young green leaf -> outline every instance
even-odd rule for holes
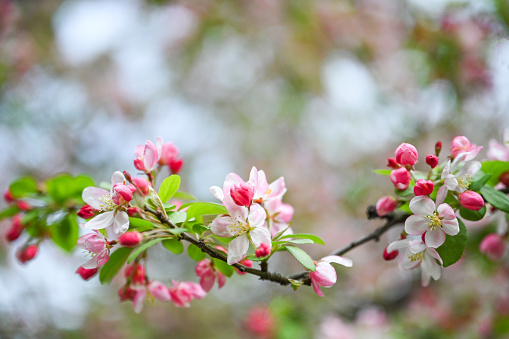
[[[198,200],[194,196],[185,192],[177,191],[173,196],[174,199],[185,200]]]
[[[196,246],[192,244],[190,244],[187,251],[190,258],[196,261],[200,261],[204,259],[206,256],[206,254],[205,253],[201,251],[201,249]]]
[[[150,222],[146,220],[138,218],[133,217],[129,217],[129,227],[137,230],[141,232],[153,229],[155,226]]]
[[[297,233],[299,234],[291,234],[280,237],[280,240],[288,238],[307,239],[308,239],[315,243],[323,245],[325,244],[323,240],[319,237],[315,235],[311,234],[301,233]]]
[[[10,184],[9,191],[14,199],[18,199],[23,197],[28,194],[37,193],[37,184],[34,178],[27,176],[19,178]]]
[[[470,190],[475,191],[479,191],[488,181],[492,176],[491,174],[486,174],[479,179],[472,183],[471,184],[469,187]]]
[[[162,202],[167,202],[177,191],[180,186],[181,180],[180,176],[178,175],[172,175],[164,179],[159,189],[159,196]]]
[[[374,172],[374,173],[386,176],[389,176],[391,174],[392,170],[388,169],[376,169],[371,171]]]
[[[507,172],[509,171],[509,162],[501,161],[487,161],[480,163],[482,164],[481,169],[484,173],[492,175],[486,183],[491,186],[495,186],[499,181],[499,177],[502,173]]]
[[[509,214],[509,198],[503,193],[494,189],[490,186],[486,185],[481,188],[480,192],[486,201],[492,205],[496,208],[505,212]]]
[[[307,269],[311,271],[315,271],[316,266],[315,265],[313,259],[303,250],[297,247],[291,246],[287,245],[289,246],[284,246],[288,252],[289,252]]]
[[[463,222],[458,218],[459,226],[460,230],[458,234],[454,236],[446,235],[446,239],[443,245],[442,245],[436,249],[443,261],[443,267],[447,267],[457,262],[461,257],[467,243],[467,230]]]
[[[187,216],[186,212],[171,212],[168,217],[169,217],[169,220],[174,224],[181,223],[186,221],[186,216]]]
[[[52,225],[49,227],[51,238],[54,243],[66,251],[70,252],[76,247],[79,236],[79,227],[75,216],[70,214],[69,214],[57,223]]]
[[[184,248],[182,242],[176,239],[166,239],[162,241],[162,245],[167,249],[175,254],[180,254],[182,253]]]
[[[114,277],[119,271],[122,267],[126,261],[133,249],[134,248],[123,247],[119,248],[111,254],[107,263],[102,267],[100,271],[99,278],[101,284],[109,284]]]
[[[225,262],[221,260],[214,258],[212,258],[215,268],[216,268],[227,277],[231,277],[233,274],[235,270],[234,267],[229,265]]]
[[[207,202],[197,202],[189,205],[189,207],[187,210],[187,221],[195,217],[203,215],[209,215],[228,214],[228,212],[224,206],[219,204]]]
[[[0,212],[0,220],[1,220],[5,218],[11,217],[15,215],[19,212],[19,208],[16,205],[12,205],[8,207]]]
[[[315,243],[310,239],[287,239],[285,240],[273,241],[272,243],[272,247],[273,246],[284,244],[310,244]]]
[[[154,245],[164,240],[164,238],[156,238],[138,247],[129,257],[127,261],[128,265],[130,263],[143,252]]]

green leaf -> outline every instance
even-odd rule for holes
[[[499,177],[502,173],[507,172],[509,171],[509,162],[501,161],[486,161],[481,163],[481,169],[484,173],[489,174],[491,174],[491,179],[490,177],[486,184],[490,185],[491,186],[495,186],[499,181]]]
[[[272,239],[274,241],[279,239],[290,227],[292,223],[291,221],[286,227],[287,228],[282,229],[273,236]]]
[[[52,225],[49,227],[51,238],[54,242],[56,244],[63,249],[68,252],[70,252],[76,247],[79,236],[79,228],[78,223],[74,215],[69,214],[57,223]]]
[[[224,206],[219,204],[207,202],[197,202],[190,204],[187,210],[187,220],[198,216],[205,215],[209,215],[228,214],[228,212]]]
[[[65,174],[60,174],[45,181],[48,193],[54,201],[60,204],[64,204],[68,199],[74,195],[74,191],[73,187],[74,182],[69,174],[63,173]]]
[[[165,178],[161,185],[159,189],[159,196],[162,202],[167,202],[177,191],[180,186],[181,180],[180,176],[178,175],[172,175],[166,178]]]
[[[286,240],[274,241],[272,242],[272,246],[280,245],[285,244],[310,244],[315,243],[310,239],[293,239],[295,240],[288,239],[290,240]]]
[[[37,193],[37,184],[34,178],[27,176],[19,178],[10,184],[9,190],[13,198],[16,199],[22,198],[28,194]]]
[[[235,270],[234,267],[229,265],[225,262],[221,260],[214,258],[212,258],[215,268],[216,268],[227,277],[231,277],[233,274]]]
[[[164,240],[164,238],[158,238],[154,239],[149,241],[150,242],[145,243],[137,248],[136,249],[129,257],[127,261],[128,265],[130,263],[143,252],[154,245]]]
[[[414,213],[410,210],[409,206],[409,202],[405,202],[404,204],[399,207],[398,206],[398,210],[399,210],[406,213],[411,215],[412,214]]]
[[[414,187],[410,186],[405,190],[399,190],[395,188],[394,190],[395,194],[401,197],[405,197],[410,195],[413,194],[414,194],[413,188]]]
[[[185,228],[173,228],[169,229],[165,229],[168,231],[173,234],[177,234],[176,235],[186,232],[190,231],[189,230]]]
[[[475,191],[479,191],[488,181],[492,176],[491,174],[486,174],[479,179],[472,183],[471,184],[469,187],[470,190]]]
[[[189,224],[190,223],[186,224],[186,227],[192,230],[194,233],[199,234],[200,234],[211,229],[209,226],[206,226],[201,223],[197,223]]]
[[[150,230],[156,227],[150,222],[146,220],[138,218],[130,217],[129,218],[129,228],[132,228],[137,230],[141,232]]]
[[[284,246],[288,252],[290,252],[305,268],[311,271],[315,271],[315,265],[313,259],[303,250],[297,247],[291,246]]]
[[[461,257],[467,243],[467,230],[463,222],[459,218],[458,221],[460,230],[458,234],[454,236],[446,235],[446,239],[443,245],[436,249],[443,261],[443,267],[447,267],[457,262]]]
[[[176,254],[180,254],[182,253],[184,248],[182,242],[176,239],[166,239],[162,241],[162,245],[167,249],[172,252]]]
[[[176,208],[176,205],[167,203],[163,203],[163,206],[166,212],[169,212]]]
[[[200,261],[204,259],[206,256],[207,255],[203,252],[202,252],[200,248],[192,244],[190,244],[187,251],[190,258],[196,261]]]
[[[173,212],[168,216],[170,221],[174,224],[181,223],[186,221],[186,216],[187,216],[186,212]]]
[[[374,173],[386,176],[389,176],[391,174],[392,170],[388,169],[376,169],[371,171],[374,172]]]
[[[173,195],[173,199],[184,200],[198,200],[194,196],[185,192],[178,191]]]
[[[509,198],[503,193],[494,189],[490,186],[486,185],[481,188],[480,192],[486,201],[492,205],[496,208],[505,212],[509,214]]]
[[[302,233],[298,233],[298,234],[285,235],[281,237],[280,238],[280,239],[291,238],[306,239],[310,239],[312,242],[323,245],[325,244],[323,240],[319,237],[315,235],[311,234]]]
[[[15,215],[19,212],[19,208],[15,205],[12,205],[8,207],[0,212],[0,220],[10,217],[14,216]]]
[[[123,247],[119,248],[111,254],[107,263],[102,267],[100,271],[99,278],[101,284],[109,284],[122,267],[126,261],[130,254],[133,249],[134,248]]]
[[[486,206],[483,206],[479,211],[475,211],[465,208],[461,205],[459,209],[461,217],[467,220],[474,221],[478,221],[480,220],[485,216],[486,212]]]

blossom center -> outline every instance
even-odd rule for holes
[[[422,261],[424,256],[424,252],[419,252],[421,253],[413,254],[409,255],[408,257],[411,261],[412,262],[418,261]]]
[[[113,201],[110,194],[106,194],[108,195],[104,195],[97,200],[101,201],[100,205],[99,203],[100,209],[100,211],[109,211],[114,210],[117,206]]]
[[[463,178],[459,178],[458,181],[458,186],[467,190],[468,190],[469,187],[471,183],[471,176],[467,174]]]
[[[241,235],[248,232],[250,229],[249,224],[242,220],[239,220],[235,218],[231,218],[231,224],[228,226],[231,233],[235,235]]]
[[[425,218],[429,219],[429,226],[432,230],[439,227],[442,227],[442,224],[441,219],[437,212],[434,212],[434,214],[425,216]]]

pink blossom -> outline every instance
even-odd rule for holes
[[[219,289],[223,287],[225,283],[226,277],[214,267],[214,265],[212,261],[208,259],[204,259],[199,262],[196,267],[195,272],[200,279],[200,285],[205,292],[209,292],[212,288],[217,278]]]
[[[465,191],[459,195],[459,201],[461,205],[465,208],[475,211],[477,211],[483,208],[484,206],[484,200],[482,196],[476,192],[472,191]]]
[[[335,270],[331,263],[335,263],[340,264],[347,267],[352,267],[353,263],[350,259],[334,255],[332,255],[323,258],[316,262],[315,261],[316,268],[314,272],[310,272],[309,274],[312,284],[314,291],[320,296],[324,296],[319,286],[327,287],[331,287],[336,283],[337,279],[337,275]]]
[[[451,153],[452,157],[456,157],[462,153],[468,153],[464,160],[465,161],[469,161],[475,158],[482,149],[482,146],[476,146],[475,144],[471,144],[468,139],[464,136],[457,136],[452,140],[451,147]]]
[[[19,261],[24,264],[26,262],[31,260],[37,255],[38,251],[38,246],[34,244],[26,246],[25,246],[21,248],[16,252],[16,256]]]
[[[406,168],[402,167],[400,168],[392,171],[390,175],[390,179],[391,181],[398,190],[404,190],[408,188],[411,178],[411,176],[409,172]]]
[[[183,159],[172,159],[169,164],[168,166],[172,174],[178,174],[183,166]]]
[[[387,246],[384,250],[383,255],[384,260],[389,261],[394,259],[399,255],[399,251],[398,250],[394,250],[390,252],[387,251]]]
[[[425,242],[427,246],[435,248],[439,247],[445,242],[446,234],[453,236],[459,233],[459,225],[453,209],[446,203],[441,204],[436,208],[435,202],[427,196],[416,196],[410,201],[409,208],[414,214],[408,217],[405,222],[405,231],[409,234],[419,236],[425,233]]]
[[[127,231],[129,224],[128,214],[124,211],[129,205],[129,200],[132,199],[132,192],[134,188],[132,185],[126,185],[126,181],[124,176],[121,172],[117,171],[113,173],[111,180],[112,186],[110,191],[95,187],[88,187],[84,189],[82,196],[83,200],[95,210],[100,212],[86,223],[83,227],[94,230],[106,228],[112,226],[115,233],[123,233]]]
[[[149,188],[152,187],[151,183],[147,179],[139,177],[135,177],[131,179],[134,184],[139,191],[140,192],[145,196],[147,196],[149,193]]]
[[[161,165],[169,165],[171,161],[179,157],[179,152],[176,146],[170,142],[166,142],[161,145],[161,152],[160,157],[158,163]],[[162,143],[162,138],[161,141]]]
[[[426,164],[428,164],[431,168],[435,168],[438,164],[439,160],[437,156],[436,155],[428,154],[426,157]]]
[[[230,194],[233,200],[237,205],[242,206],[248,207],[252,204],[252,200],[254,196],[254,187],[248,183],[240,182],[242,183],[237,183],[233,185],[233,186],[230,190]]]
[[[498,234],[488,234],[482,241],[479,248],[481,252],[486,254],[491,260],[498,261],[502,259],[505,255],[506,251],[506,242],[504,237]]]
[[[135,286],[127,285],[123,287],[118,291],[120,301],[131,300],[135,313],[139,313],[142,311],[144,302],[146,298],[147,291],[145,286]]]
[[[157,299],[163,302],[166,302],[171,300],[170,292],[169,288],[165,285],[158,281],[152,281],[147,287],[150,294],[154,296]]]
[[[94,232],[86,234],[80,237],[77,242],[77,247],[81,249],[89,252],[93,257],[83,265],[81,266],[86,269],[91,269],[100,267],[104,265],[109,260],[109,256],[110,250],[106,240],[98,231],[94,231]]]
[[[284,229],[288,229],[284,233],[284,235],[293,234],[292,228],[287,228],[293,217],[294,211],[292,206],[288,204],[282,202],[281,199],[272,199],[264,202],[264,207],[267,213],[267,218],[266,222],[264,226],[268,228],[272,236]]]
[[[202,299],[205,297],[206,293],[201,286],[195,283],[191,282],[179,282],[173,281],[174,286],[169,289],[170,296],[172,301],[176,307],[190,307],[190,301],[194,299]]]
[[[417,161],[418,155],[417,149],[412,145],[407,143],[402,143],[402,144],[398,146],[395,152],[396,160],[398,163],[404,166],[409,165],[409,166],[413,166]]]
[[[387,168],[388,167],[390,167],[394,169],[398,169],[400,166],[396,160],[395,158],[388,158]]]
[[[142,264],[136,263],[125,266],[124,275],[126,279],[131,279],[132,284],[141,285],[145,285],[146,283],[145,267]]]
[[[397,203],[397,200],[392,197],[388,196],[384,196],[379,199],[376,204],[376,210],[379,217],[382,217],[393,211],[396,207]]]
[[[96,268],[86,269],[81,266],[77,269],[76,273],[80,275],[83,280],[88,280],[90,279],[98,273],[99,269],[100,268]]]
[[[432,181],[423,179],[419,179],[416,183],[414,187],[414,194],[417,196],[428,195],[432,193],[434,188],[434,185]]]
[[[17,214],[12,217],[12,223],[10,229],[7,231],[6,236],[6,240],[10,242],[17,240],[19,238],[23,231],[24,227],[21,223],[22,217],[18,214]]]
[[[139,232],[135,230],[124,233],[118,239],[119,244],[126,247],[134,247],[138,245],[141,241],[143,239],[143,235]]]
[[[444,167],[441,177],[444,181],[444,185],[448,190],[452,190],[461,193],[467,190],[471,184],[471,180],[472,176],[478,172],[481,168],[481,163],[477,161],[467,161],[458,171],[457,169],[460,165],[467,157],[469,153],[460,153],[452,162],[449,160]]]
[[[505,128],[503,135],[503,145],[494,140],[490,140],[489,148],[487,156],[489,160],[509,161],[509,128]]]
[[[157,147],[151,140],[146,140],[145,146],[139,145],[135,148],[135,156],[134,165],[137,169],[146,173],[150,173],[157,168],[159,160],[161,156],[162,139],[158,137],[157,143]]]
[[[275,328],[275,321],[273,316],[268,308],[262,307],[256,307],[250,310],[245,320],[245,326],[247,330],[255,335],[259,338],[272,338]]]
[[[265,243],[263,243],[256,249],[255,254],[257,258],[264,257],[268,256],[270,254],[271,250],[271,246]]]

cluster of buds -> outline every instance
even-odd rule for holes
[[[135,152],[136,159],[134,161],[134,166],[139,170],[149,174],[161,166],[168,166],[171,173],[178,174],[183,166],[183,160],[179,156],[179,151],[171,142],[164,143],[163,139],[159,137],[154,145],[153,141],[147,140],[144,146],[140,145],[136,147]]]

